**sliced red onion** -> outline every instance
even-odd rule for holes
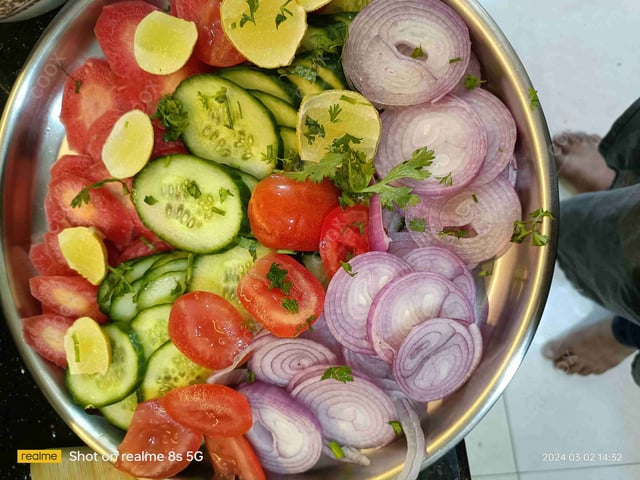
[[[470,89],[466,85],[466,79],[467,75],[471,75],[477,79],[482,81],[482,70],[480,62],[476,55],[471,50],[469,61],[466,70],[461,79],[451,93],[457,95],[461,95]]]
[[[422,147],[434,151],[435,157],[432,164],[425,168],[431,172],[431,176],[425,180],[402,179],[397,182],[412,188],[414,192],[426,196],[450,195],[462,189],[472,181],[482,165],[487,152],[487,136],[480,118],[465,101],[451,94],[433,104],[422,104],[402,109],[384,111],[381,115],[382,126],[381,137],[374,163],[378,175],[383,178],[396,166],[411,158],[414,152]]]
[[[378,251],[387,251],[391,240],[388,236],[384,228],[382,207],[379,196],[376,193],[369,201],[369,245],[371,250]]]
[[[416,248],[401,256],[403,259],[412,266],[415,271],[422,271],[436,273],[442,275],[451,281],[473,302],[475,298],[476,292],[475,280],[471,272],[464,263],[461,258],[451,251],[445,248],[433,246]]]
[[[439,245],[449,249],[456,253],[465,263],[470,268],[485,260],[491,259],[509,247],[515,221],[521,219],[521,206],[518,196],[511,184],[500,175],[489,183],[482,185],[472,185],[450,197],[424,199],[415,206],[407,208],[406,221],[424,220],[426,227],[424,232],[410,231],[412,237],[419,246]]]
[[[414,241],[411,235],[408,230],[403,230],[398,232],[390,234],[391,242],[389,246],[388,252],[403,258],[407,254],[413,249],[418,248],[418,244]]]
[[[357,449],[349,446],[339,446],[340,452],[339,458],[334,451],[326,443],[323,449],[324,455],[334,460],[337,460],[343,463],[351,463],[362,466],[369,466],[371,462],[370,458]]]
[[[378,356],[391,365],[398,350],[408,334],[415,326],[430,319],[440,317],[452,318],[469,323],[474,323],[473,307],[471,301],[458,287],[441,275],[427,272],[415,272],[393,279],[376,295],[370,310],[367,323],[369,340]]]
[[[395,419],[395,408],[388,395],[371,381],[358,374],[351,375],[354,380],[343,382],[331,378],[322,380],[322,376],[331,365],[320,365],[307,369],[314,373],[301,380],[290,390],[290,394],[313,412],[321,425],[323,434],[327,441],[335,441],[339,444],[356,448],[376,448],[387,444],[394,439],[395,433],[389,422]]]
[[[510,111],[500,99],[487,90],[480,88],[465,91],[461,96],[479,116],[487,133],[487,153],[482,166],[473,182],[477,184],[487,183],[501,173],[512,159],[515,147],[517,131],[515,121]]]
[[[301,473],[313,467],[321,456],[323,447],[321,427],[314,415],[307,407],[294,399],[285,391],[278,387],[257,381],[237,388],[239,392],[246,396],[250,404],[253,417],[253,426],[246,435],[265,469],[273,472],[286,474]]]
[[[383,252],[370,251],[355,257],[349,262],[351,269],[351,273],[343,269],[339,269],[330,281],[326,295],[324,310],[324,314],[327,325],[336,340],[346,347],[363,354],[375,354],[368,340],[367,333],[367,320],[369,309],[375,296],[389,281],[398,276],[412,271],[410,265],[394,255]]]
[[[327,326],[325,317],[323,312],[318,319],[314,322],[313,327],[304,331],[298,338],[305,338],[321,344],[328,348],[339,358],[339,362],[343,362],[341,357],[343,348],[342,344],[337,341]]]
[[[407,452],[404,465],[402,470],[395,480],[413,480],[418,478],[421,469],[422,463],[426,455],[426,441],[424,431],[421,425],[420,419],[414,409],[410,400],[406,398],[399,398],[394,401],[398,418],[403,430],[407,446]]]
[[[322,344],[311,340],[300,338],[277,338],[255,350],[253,356],[249,359],[248,367],[254,374],[256,379],[282,387],[286,387],[293,376],[299,371],[318,364],[334,364],[338,362],[338,356]]]
[[[439,100],[454,88],[466,70],[471,49],[468,27],[458,13],[439,0],[374,0],[358,14],[351,24],[343,53],[343,67],[345,75],[352,86],[379,107],[404,106]]]
[[[514,154],[505,168],[501,173],[501,176],[508,180],[511,185],[515,188],[517,182],[518,172],[517,160],[515,154]]]
[[[356,371],[368,376],[375,380],[390,377],[392,372],[391,371],[390,365],[385,362],[377,355],[369,355],[361,354],[347,348],[343,348],[343,354],[346,364]]]
[[[393,363],[394,375],[398,384],[404,393],[413,400],[426,402],[440,399],[452,393],[465,383],[479,362],[482,352],[482,338],[477,324],[466,324],[449,318],[436,318],[424,322],[413,328],[400,347]]]

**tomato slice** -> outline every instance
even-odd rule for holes
[[[83,316],[88,316],[100,323],[106,322],[107,318],[99,309],[97,302],[97,295],[98,287],[93,285],[79,275],[67,276],[56,276],[40,276],[32,277],[29,281],[30,290],[33,297],[40,301],[48,310],[67,317],[77,318]]]
[[[252,316],[273,334],[279,337],[295,337],[309,328],[322,313],[325,295],[324,289],[318,280],[302,265],[290,256],[276,253],[271,253],[257,259],[255,263],[241,279],[238,286],[238,297],[243,305]]]
[[[250,443],[244,436],[228,437],[205,435],[205,446],[208,452],[215,470],[214,478],[234,480],[238,478],[241,480],[266,480],[266,475],[254,450]]]
[[[136,408],[130,425],[125,436],[118,449],[119,453],[115,466],[120,470],[135,477],[154,478],[159,479],[173,476],[185,469],[192,459],[196,458],[202,439],[201,435],[175,421],[162,407],[158,399],[153,399],[139,404]]]
[[[246,60],[236,49],[224,33],[220,19],[220,6],[221,0],[174,0],[172,4],[178,17],[194,22],[198,30],[198,39],[194,51],[195,55],[203,62],[209,65],[219,67],[227,67],[241,63]]]
[[[248,207],[248,214],[252,232],[262,244],[270,248],[303,251],[317,251],[324,217],[333,209],[338,206],[339,192],[330,180],[326,179],[319,183],[308,181],[298,182],[283,174],[273,174],[258,183],[252,194]]]
[[[75,319],[51,313],[47,313],[22,319],[23,331],[23,335],[25,342],[29,345],[44,358],[63,368],[67,366],[66,354],[64,348],[64,336],[67,330],[73,323]]]
[[[205,435],[236,436],[245,434],[252,427],[252,419],[251,408],[245,396],[233,389],[224,385],[212,384],[197,384],[170,390],[161,400],[161,404],[169,414],[180,423],[192,429]]]
[[[222,297],[211,292],[195,291],[186,294],[178,298],[171,309],[168,326],[169,337],[180,351],[194,362],[206,368],[216,370],[224,368],[232,364],[234,357],[246,348],[252,340],[252,333],[245,325],[244,319],[238,310],[228,301]]]
[[[347,208],[338,207],[331,211],[325,218],[323,222],[319,250],[325,270],[330,277],[342,266],[341,262],[345,262],[357,255],[370,251],[369,240],[369,214],[368,207],[363,205],[356,205]]]

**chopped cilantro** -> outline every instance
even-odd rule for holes
[[[534,88],[530,87],[528,91],[528,95],[530,100],[530,108],[532,111],[539,107],[540,101],[539,103],[538,92]]]
[[[403,433],[403,429],[401,423],[398,421],[388,421],[389,425],[393,428],[394,432],[396,435],[400,435]]]
[[[465,88],[469,89],[470,90],[474,89],[480,86],[481,84],[486,82],[487,81],[483,80],[480,79],[474,75],[469,73],[464,78],[464,82]]]
[[[439,183],[444,185],[447,186],[452,186],[453,184],[452,174],[450,171],[446,176],[442,177],[437,177],[439,181]]]
[[[411,56],[412,58],[416,59],[424,56],[424,53],[421,45],[419,45],[412,51]]]
[[[333,379],[345,383],[350,382],[354,380],[352,373],[352,369],[346,365],[340,366],[330,367],[326,369],[321,378],[321,380]]]
[[[76,208],[80,207],[84,204],[90,204],[90,191],[95,189],[102,188],[106,183],[110,183],[117,182],[122,184],[123,188],[123,192],[125,195],[129,195],[130,191],[127,185],[123,180],[115,178],[109,178],[90,185],[82,189],[71,201],[70,205],[72,208]]]
[[[316,137],[320,137],[324,138],[326,133],[323,125],[322,125],[316,120],[307,115],[305,118],[305,130],[304,135],[310,145],[314,143]]]
[[[249,8],[249,13],[243,13],[240,19],[239,24],[242,29],[247,22],[251,22],[255,25],[256,24],[254,16],[256,11],[258,10],[259,4],[259,0],[246,0]]]
[[[424,218],[411,219],[408,226],[409,230],[417,232],[425,232],[426,228],[426,223]]]
[[[284,308],[291,313],[297,313],[299,312],[299,308],[298,303],[295,299],[289,298],[284,298],[281,303]]]
[[[278,29],[281,23],[287,20],[287,14],[290,18],[294,14],[288,9],[285,7],[293,0],[286,0],[285,3],[280,6],[280,12],[276,15],[275,22],[276,29]]]
[[[273,262],[270,267],[269,271],[266,275],[267,280],[270,282],[269,287],[270,289],[277,288],[281,290],[285,295],[289,294],[292,286],[291,282],[286,279],[288,271],[284,269],[282,269],[280,264]]]
[[[458,62],[462,61],[462,58],[460,57],[457,57],[449,59],[449,64],[457,63]]]
[[[516,220],[514,223],[514,229],[511,242],[518,243],[522,243],[526,237],[531,236],[532,245],[537,246],[545,246],[548,242],[548,236],[540,233],[539,228],[543,222],[544,218],[549,217],[552,221],[554,218],[551,213],[541,208],[529,213],[525,220]]]
[[[338,104],[334,104],[329,107],[330,122],[332,123],[336,123],[339,121],[338,117],[342,110],[341,106]]]
[[[350,263],[346,262],[340,260],[340,264],[345,272],[352,277],[354,277],[358,273],[353,271],[352,266]]]

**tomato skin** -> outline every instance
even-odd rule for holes
[[[186,294],[178,298],[171,309],[168,326],[169,336],[177,348],[186,356],[194,362],[206,368],[217,370],[224,368],[232,364],[234,357],[246,348],[252,340],[252,333],[245,325],[242,315],[231,303],[222,297],[211,292],[195,291]]]
[[[52,313],[46,313],[22,319],[23,335],[25,342],[33,348],[38,354],[62,368],[66,368],[67,362],[63,339],[67,329],[72,325],[75,319]]]
[[[198,31],[198,39],[194,51],[195,55],[203,62],[209,65],[217,67],[228,67],[244,62],[245,58],[238,52],[224,33],[220,19],[220,6],[221,0],[175,0],[172,4],[177,16],[195,23]]]
[[[241,279],[238,286],[238,298],[247,311],[268,330],[276,336],[292,338],[297,336],[309,328],[322,312],[324,304],[325,292],[319,281],[303,266],[290,256],[276,253],[271,253],[257,259],[255,263]],[[285,294],[280,288],[272,288],[267,275],[275,263],[282,270],[286,270],[286,279],[291,285],[289,293]],[[298,311],[294,312],[287,310],[282,303],[286,299],[296,300]]]
[[[162,479],[176,475],[187,467],[198,451],[202,440],[202,435],[197,433],[175,421],[161,406],[159,399],[152,399],[139,404],[136,409],[131,423],[123,440],[118,448],[119,454],[115,466],[120,470],[135,477]],[[156,460],[162,453],[163,461]],[[143,456],[149,459],[139,458]]]
[[[205,435],[205,446],[208,452],[215,471],[214,479],[235,479],[236,477],[242,480],[266,480],[266,475],[254,450],[250,443],[244,436],[228,437]]]
[[[161,398],[161,405],[176,421],[192,429],[205,435],[236,436],[245,434],[252,427],[252,419],[251,408],[245,396],[233,389],[224,385],[212,384],[196,384],[171,390]]]
[[[342,266],[340,262],[345,262],[354,256],[370,251],[369,240],[369,214],[368,207],[363,205],[356,205],[347,208],[338,207],[329,213],[323,221],[319,250],[325,270],[330,277]]]
[[[326,179],[319,183],[308,181],[298,182],[283,174],[273,174],[258,183],[253,192],[248,207],[248,215],[252,232],[262,244],[270,248],[303,251],[317,251],[320,237],[322,223],[326,214],[338,205],[339,192],[330,180]]]

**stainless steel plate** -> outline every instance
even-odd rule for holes
[[[11,94],[0,125],[1,225],[0,289],[7,322],[20,352],[32,375],[55,409],[84,442],[101,454],[114,454],[124,434],[99,417],[89,415],[75,405],[65,387],[62,371],[44,361],[23,342],[21,328],[21,318],[39,313],[39,305],[29,295],[28,279],[32,272],[28,259],[29,246],[46,230],[43,202],[49,177],[48,170],[56,158],[65,132],[58,118],[63,87],[67,74],[90,56],[101,55],[93,34],[93,26],[102,6],[111,2],[107,0],[75,0],[66,5],[45,33],[29,59]],[[540,320],[551,281],[556,251],[557,225],[553,222],[545,225],[543,233],[551,236],[550,244],[543,248],[515,244],[494,266],[493,275],[485,279],[484,289],[487,297],[488,321],[492,335],[478,370],[464,387],[445,400],[427,405],[425,425],[428,455],[423,466],[431,464],[463,439],[486,413],[502,393],[522,361]],[[542,110],[530,108],[529,90],[532,86],[520,61],[503,34],[481,6],[474,0],[447,0],[467,22],[471,32],[474,49],[482,64],[487,87],[507,104],[514,115],[518,128],[517,156],[519,172],[517,188],[525,213],[542,207],[554,213],[558,210],[557,185],[548,132]],[[399,473],[404,459],[404,440],[399,440],[389,446],[371,453],[372,465],[366,468],[344,465],[288,478],[313,479],[389,479]]]

